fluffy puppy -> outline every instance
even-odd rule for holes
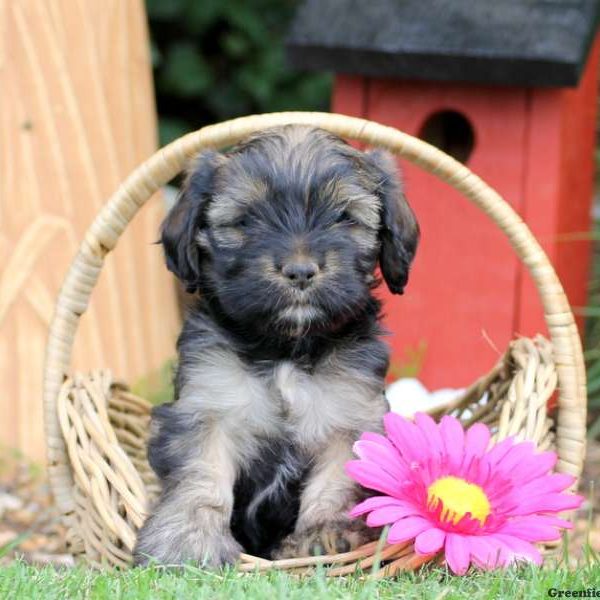
[[[384,378],[388,365],[388,350],[380,338],[380,303],[372,296],[377,263],[391,292],[402,294],[418,240],[418,224],[402,193],[392,157],[382,152],[362,153],[328,132],[307,126],[283,126],[258,134],[225,154],[205,150],[192,166],[177,203],[164,221],[162,239],[168,268],[182,280],[190,292],[199,292],[199,300],[186,319],[178,344],[179,362],[175,383],[175,401],[154,409],[148,459],[162,482],[162,493],[139,534],[134,556],[138,564],[152,558],[161,563],[178,564],[188,559],[212,566],[234,561],[241,550],[263,556],[343,551],[366,541],[366,530],[346,517],[347,510],[361,497],[361,490],[342,471],[354,442],[364,430],[378,430],[388,406],[384,396]]]

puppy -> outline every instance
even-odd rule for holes
[[[384,378],[388,365],[388,349],[380,339],[380,304],[373,296],[376,264],[391,292],[403,293],[419,236],[418,224],[401,191],[392,157],[382,152],[362,153],[326,131],[306,126],[283,126],[258,134],[225,154],[203,151],[192,166],[177,203],[163,223],[162,238],[168,268],[200,299],[187,318],[177,345],[179,358],[173,403],[157,407],[153,414],[148,460],[162,482],[162,494],[140,531],[134,554],[137,564],[152,559],[170,565],[190,560],[212,566],[235,561],[242,550],[262,557],[344,551],[367,541],[369,531],[347,518],[347,511],[364,493],[344,474],[344,463],[351,458],[351,445],[363,431],[378,431],[388,406],[384,396]]]

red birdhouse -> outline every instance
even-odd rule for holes
[[[465,163],[510,202],[531,228],[555,265],[573,307],[585,305],[590,257],[589,231],[593,185],[599,43],[594,41],[599,12],[596,0],[570,3],[535,0],[516,2],[474,2],[470,0],[370,0],[309,0],[299,8],[288,42],[288,54],[294,66],[336,72],[332,111],[386,123],[433,144]],[[405,296],[392,296],[382,289],[395,371],[415,372],[431,387],[466,385],[495,363],[499,352],[514,336],[546,332],[542,311],[532,283],[498,228],[459,194],[413,165],[402,164],[406,194],[421,224],[422,238]]]

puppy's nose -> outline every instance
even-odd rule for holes
[[[282,273],[289,281],[292,285],[301,289],[304,289],[310,285],[318,272],[318,266],[316,263],[308,261],[304,262],[294,262],[284,265],[282,269]]]

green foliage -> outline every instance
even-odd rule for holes
[[[284,39],[298,0],[146,0],[151,36],[152,52],[159,118],[160,142],[164,144],[187,132],[208,124],[248,114],[286,110],[327,110],[332,78],[325,74],[301,73],[290,68],[286,63],[284,53]]]
[[[588,385],[588,395],[591,420],[589,434],[593,438],[600,437],[600,242],[600,222],[596,221],[590,236],[594,240],[592,264],[592,271],[589,284],[588,306],[583,309],[574,308],[576,313],[582,314],[586,317],[585,350]]]
[[[427,350],[427,344],[425,340],[421,340],[415,346],[408,346],[404,348],[403,354],[403,358],[391,362],[388,373],[388,377],[392,380],[409,377],[414,378],[418,378],[423,368],[424,362],[426,358]]]
[[[173,401],[174,394],[173,385],[173,377],[175,370],[175,360],[169,360],[163,364],[160,368],[135,382],[131,388],[133,393],[149,401],[151,404],[156,405]]]

